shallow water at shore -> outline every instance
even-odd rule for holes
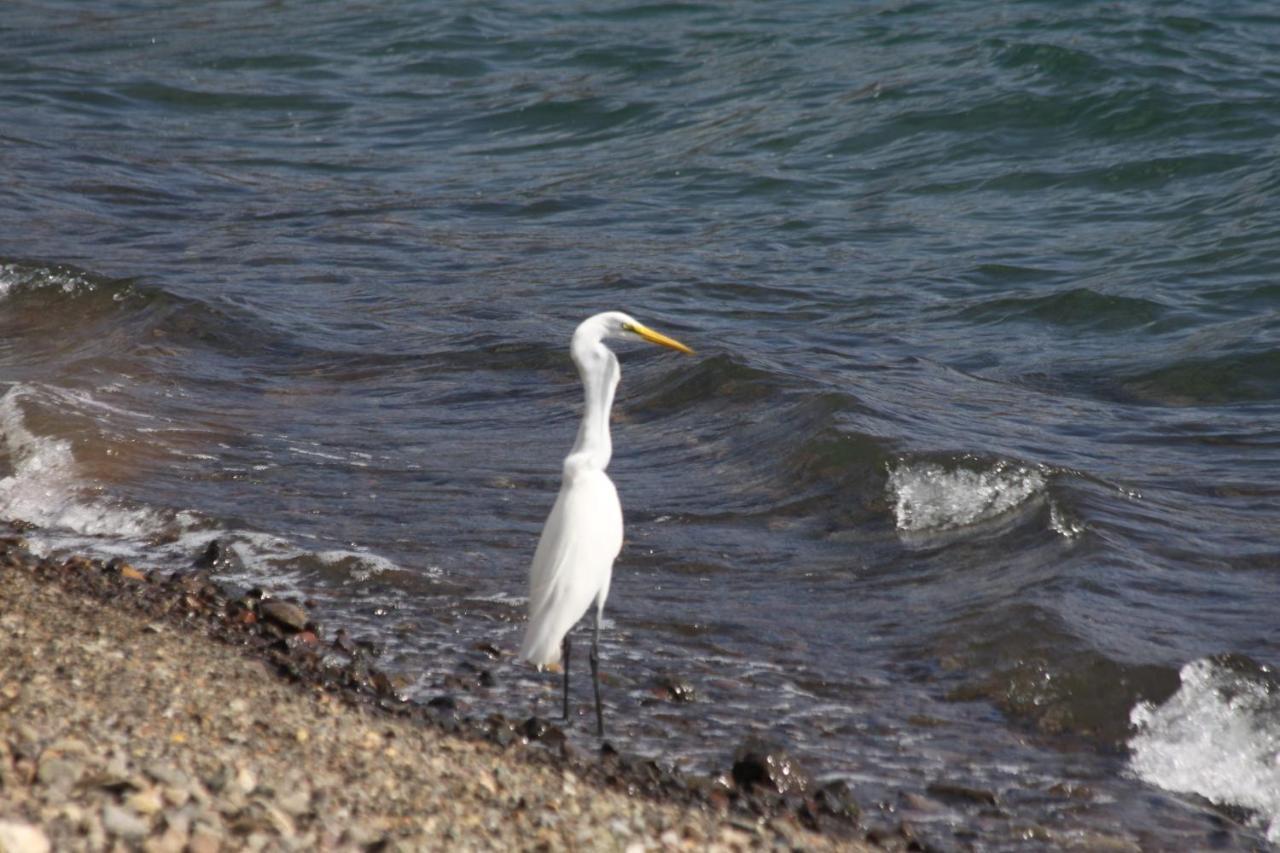
[[[592,311],[620,307],[699,350],[693,360],[639,348],[623,350],[613,469],[629,525],[605,622],[606,696],[615,743],[694,769],[719,765],[748,729],[762,729],[875,805],[941,781],[996,793],[1001,813],[974,823],[970,810],[938,808],[937,833],[991,849],[1018,844],[1027,825],[1129,833],[1139,842],[1176,848],[1209,831],[1205,797],[1248,809],[1259,840],[1277,817],[1267,745],[1280,729],[1272,706],[1214,701],[1263,677],[1216,654],[1265,665],[1277,659],[1280,350],[1275,143],[1278,23],[1265,5],[1147,7],[959,4],[620,5],[574,12],[498,2],[434,7],[93,4],[11,4],[0,24],[3,139],[11,176],[0,217],[0,516],[34,521],[33,544],[185,564],[213,537],[230,544],[243,566],[226,579],[305,594],[320,610],[377,638],[420,700],[455,689],[453,665],[489,643],[508,655],[519,643],[527,564],[575,429],[580,391],[565,349],[574,324]],[[503,659],[464,704],[546,714],[556,703],[556,683]],[[1184,735],[1201,724],[1237,733],[1221,753]],[[695,702],[670,702],[672,679],[691,684]],[[1211,767],[1252,782],[1244,792],[1218,783]]]

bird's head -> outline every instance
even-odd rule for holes
[[[594,315],[581,323],[575,333],[575,341],[581,339],[596,342],[610,339],[627,340],[641,340],[671,348],[686,354],[692,354],[693,350],[681,342],[653,330],[642,324],[626,313],[614,311]]]

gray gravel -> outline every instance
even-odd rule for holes
[[[17,565],[0,565],[0,851],[138,850],[207,853],[224,850],[624,850],[867,849],[807,832],[789,820],[754,821],[638,798],[586,784],[570,771],[522,760],[518,751],[455,738],[427,726],[385,717],[323,692],[286,683],[259,662],[232,648],[110,606]]]

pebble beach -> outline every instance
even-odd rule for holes
[[[237,646],[210,635],[210,620],[195,613],[180,583],[163,583],[129,566],[76,559],[55,563],[30,557],[18,537],[9,537],[0,556],[0,849],[9,853],[108,849],[208,853],[223,850],[638,850],[867,849],[848,832],[817,834],[791,815],[764,816],[692,801],[662,801],[575,771],[564,756],[521,736],[497,743],[384,711],[348,690],[326,688],[291,678],[253,642]],[[611,759],[576,757],[583,766],[602,766]]]

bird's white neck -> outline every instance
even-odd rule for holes
[[[620,371],[616,357],[599,339],[574,337],[571,353],[584,386],[584,413],[575,443],[566,462],[572,461],[576,466],[604,471],[610,462],[612,450],[609,422],[615,391],[620,378]]]

